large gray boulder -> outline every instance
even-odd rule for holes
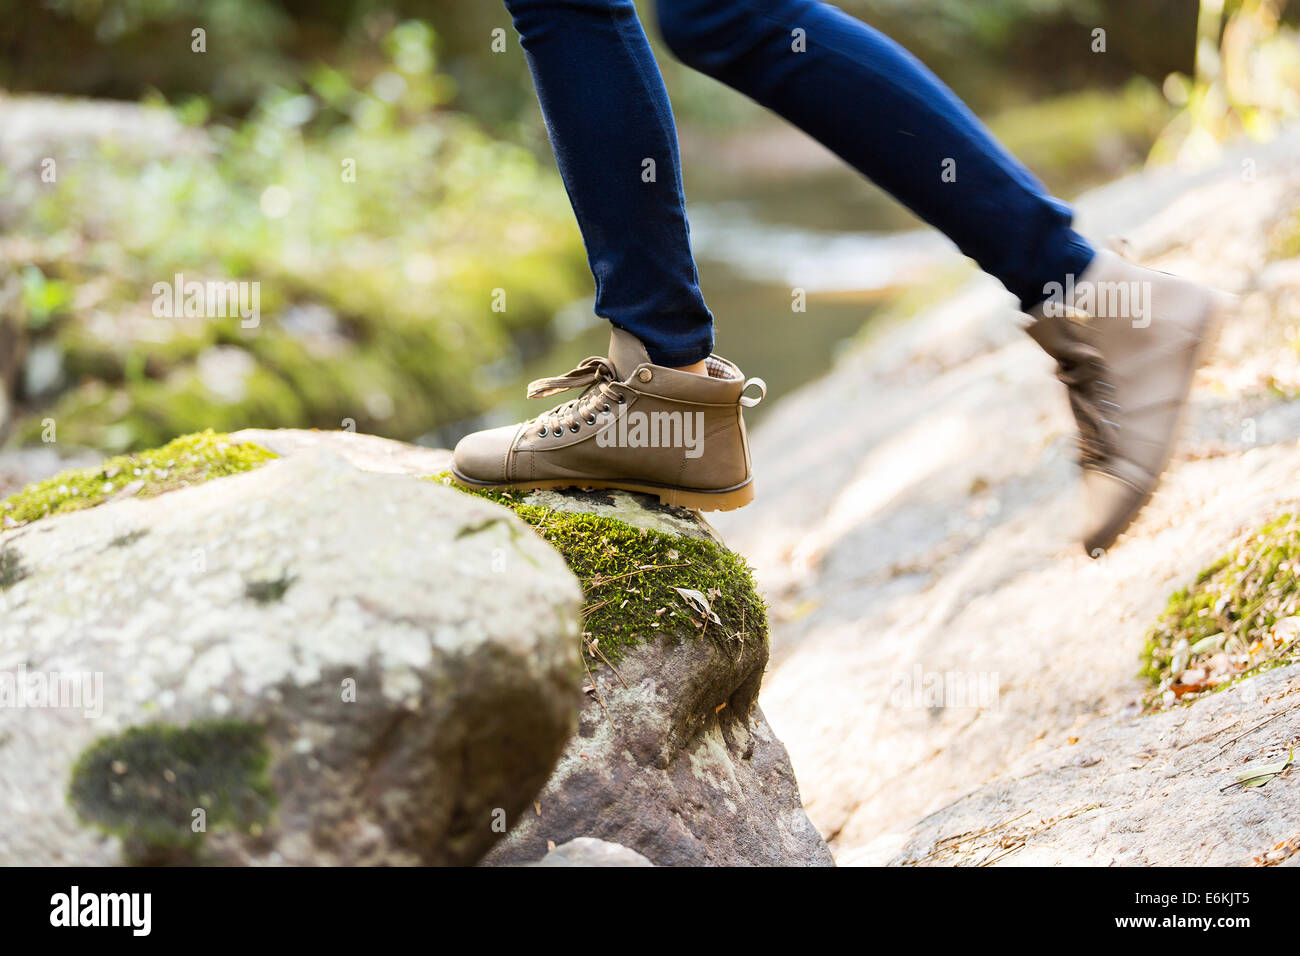
[[[627,650],[615,673],[595,659],[577,735],[571,739],[543,792],[519,814],[506,817],[509,833],[487,859],[488,864],[533,863],[548,855],[548,845],[572,842],[573,854],[587,860],[588,850],[602,840],[624,845],[659,865],[692,864],[831,865],[830,852],[805,813],[787,753],[756,703],[768,655],[767,627],[759,621],[742,647],[727,646],[706,638],[667,636]],[[632,528],[725,547],[716,531],[698,513],[663,506],[651,496],[623,492],[570,490],[517,493],[519,503],[561,513],[612,519]],[[252,441],[282,456],[295,456],[324,447],[366,470],[428,475],[450,468],[450,453],[360,434],[298,430],[245,430],[231,435],[234,440]]]
[[[757,623],[743,646],[727,646],[706,638],[666,636],[627,650],[615,673],[598,660],[591,661],[593,687],[584,700],[578,735],[572,738],[545,789],[521,814],[507,817],[508,834],[486,860],[490,864],[532,863],[547,855],[549,845],[588,837],[619,843],[659,864],[747,864],[830,865],[830,852],[804,812],[788,755],[756,704],[768,653],[767,626]],[[570,490],[517,493],[517,502],[557,513],[587,515],[617,521],[632,528],[725,547],[716,531],[697,513],[663,506],[651,496],[623,492]],[[365,435],[301,430],[247,430],[231,435],[290,457],[325,447],[367,470],[429,474],[450,468],[450,454]]]
[[[142,500],[123,500],[0,533],[0,678],[29,687],[26,707],[0,706],[0,864],[108,864],[122,861],[302,864],[462,864],[476,861],[497,837],[501,822],[529,807],[573,729],[579,694],[579,587],[557,553],[505,509],[413,476],[366,473],[325,450],[307,448],[253,472]],[[41,687],[64,691],[56,707],[31,695]]]

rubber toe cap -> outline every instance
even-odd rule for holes
[[[507,462],[519,425],[509,425],[472,433],[461,439],[453,451],[453,466],[456,473],[462,477],[475,481],[495,483],[507,481]]]
[[[1091,557],[1100,558],[1136,517],[1145,501],[1146,495],[1127,482],[1103,472],[1088,470],[1083,475],[1084,507],[1084,532],[1082,536],[1083,547]]]

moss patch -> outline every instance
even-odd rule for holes
[[[1141,675],[1150,682],[1149,704],[1167,703],[1172,699],[1186,699],[1226,687],[1237,680],[1300,658],[1300,576],[1300,515],[1286,514],[1263,526],[1234,549],[1200,572],[1195,581],[1172,596],[1166,609],[1146,637]]]
[[[697,638],[704,634],[731,648],[745,641],[767,641],[768,633],[766,608],[744,559],[716,543],[633,527],[615,519],[591,514],[563,512],[522,502],[525,493],[465,490],[444,473],[432,478],[464,492],[488,499],[508,507],[558,550],[584,590],[583,628],[607,659],[615,664],[627,648],[660,635]],[[678,588],[701,592],[710,603],[716,623],[674,589]]]
[[[250,600],[263,605],[268,604],[282,600],[295,579],[294,576],[287,573],[277,578],[247,582],[245,588],[245,596]]]
[[[6,590],[27,576],[27,571],[23,566],[18,552],[12,547],[0,548],[0,590]]]
[[[67,471],[28,486],[0,502],[0,519],[5,527],[16,527],[53,515],[79,510],[101,504],[124,492],[140,497],[149,497],[216,478],[252,470],[277,456],[257,445],[232,443],[228,436],[208,430],[178,438],[157,449],[110,458],[98,467]]]
[[[114,538],[109,543],[109,548],[125,548],[147,536],[148,531],[135,530]]]
[[[173,862],[193,857],[207,833],[219,828],[237,828],[258,836],[275,803],[268,776],[269,754],[262,727],[240,721],[204,721],[185,727],[156,724],[133,727],[119,735],[100,739],[82,754],[73,768],[67,799],[82,821],[121,838],[125,855],[133,862]],[[195,830],[201,818],[204,828]]]

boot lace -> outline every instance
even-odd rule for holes
[[[1071,354],[1058,359],[1057,377],[1066,386],[1070,404],[1078,429],[1078,461],[1082,467],[1099,467],[1112,457],[1116,445],[1118,424],[1106,416],[1118,406],[1113,400],[1114,386],[1104,379],[1105,367],[1099,352],[1089,347],[1080,347]]]
[[[584,425],[596,425],[596,409],[599,404],[601,412],[611,411],[610,402],[624,403],[625,395],[610,385],[618,380],[616,370],[608,358],[593,356],[582,361],[578,366],[561,376],[536,380],[529,384],[527,394],[529,399],[546,397],[576,388],[585,389],[577,398],[564,402],[531,420],[530,424],[537,426],[539,438],[549,432],[559,438],[564,427],[575,433]]]

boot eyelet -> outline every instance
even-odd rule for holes
[[[652,380],[652,374],[651,370],[642,368],[638,373],[638,378],[643,382],[648,382]]]
[[[570,432],[576,433],[580,430],[580,426],[578,424],[574,424],[569,427]]]
[[[590,414],[586,419],[586,423],[589,425],[596,425],[596,418],[594,414]]]
[[[620,393],[616,396],[616,400],[618,404],[624,404],[626,400],[624,393]]]
[[[562,429],[556,428],[553,433],[553,437],[562,437],[563,433]]]
[[[611,407],[608,403],[604,403],[602,409],[603,413],[608,413],[611,411]]]
[[[537,437],[542,438],[546,437],[547,433],[547,428],[542,428],[538,433]]]

